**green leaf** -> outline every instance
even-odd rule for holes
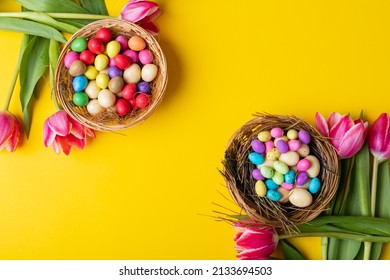
[[[49,64],[49,40],[41,37],[34,37],[29,43],[26,48],[23,54],[20,67],[20,97],[22,108],[23,113],[25,117],[24,119],[26,132],[27,137],[29,135],[30,119],[30,110],[29,106],[35,89],[38,82],[46,70]]]
[[[370,168],[369,164],[370,160],[370,155],[369,150],[367,142],[359,152],[356,156],[355,161],[355,167],[354,174],[356,177],[355,187],[357,192],[360,210],[360,215],[365,216],[370,216],[370,177],[369,172]]]
[[[341,209],[342,209],[348,194],[349,190],[349,184],[350,176],[352,169],[354,161],[354,158],[347,158],[349,159],[344,159],[340,161],[340,179],[338,189],[336,194],[332,200],[332,214],[336,215],[340,214]]]
[[[50,84],[52,89],[56,88],[55,87],[55,73],[59,56],[59,44],[58,42],[54,40],[50,40],[49,51],[49,57],[50,65],[49,69],[50,77]]]
[[[50,12],[71,13],[90,13],[86,9],[82,7],[73,1],[69,0],[54,1],[52,0],[17,0],[17,2],[21,4],[24,7],[28,9],[33,11],[44,12]]]
[[[80,5],[89,11],[94,14],[107,15],[108,15],[108,13],[105,2],[104,0],[80,0]]]
[[[285,259],[288,260],[305,260],[305,259],[296,247],[288,241],[284,239],[285,240],[280,240],[281,248]]]
[[[390,218],[390,189],[389,166],[389,162],[385,161],[379,165],[378,170],[377,190],[376,211],[376,216],[383,218]],[[382,249],[382,243],[373,243],[372,245],[370,259],[374,260],[379,259]]]
[[[24,33],[38,36],[50,39],[54,39],[65,44],[66,40],[61,33],[57,30],[45,24],[38,23],[33,21],[20,19],[16,18],[7,18],[3,17],[5,18],[0,18],[0,28],[7,31],[20,32]]]
[[[95,20],[91,20],[85,19],[86,20],[80,19],[69,19],[57,18],[58,21],[69,24],[76,27],[81,28],[90,23],[94,21]]]

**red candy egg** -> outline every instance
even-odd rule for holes
[[[117,100],[116,107],[116,112],[121,116],[125,116],[131,112],[132,108],[131,104],[126,100],[122,98],[121,98]]]
[[[129,100],[127,101],[131,104],[132,108],[136,108],[137,107],[135,99],[131,99],[133,100]]]
[[[95,58],[95,54],[90,51],[91,50],[87,50],[89,49],[85,50],[80,53],[79,60],[80,60],[86,64],[86,65],[90,65],[94,63]]]
[[[97,38],[104,42],[104,43],[108,43],[112,38],[112,33],[110,29],[106,28],[103,27],[98,30],[95,36],[95,38]]]
[[[150,97],[149,95],[144,93],[139,93],[141,94],[138,94],[135,100],[136,106],[142,109],[148,107],[150,103]]]
[[[102,40],[97,38],[91,38],[88,42],[88,48],[92,53],[96,54],[100,54],[104,53],[105,49],[104,44]]]
[[[124,70],[130,66],[132,62],[130,57],[127,56],[122,54],[119,54],[114,57],[114,59],[115,65],[120,69]]]
[[[122,93],[122,97],[130,101],[130,100],[134,100],[136,92],[136,84],[133,83],[129,83],[124,86],[121,92]]]

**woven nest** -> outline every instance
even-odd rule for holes
[[[237,204],[246,212],[249,217],[257,222],[273,227],[280,228],[289,231],[294,229],[296,225],[305,223],[313,219],[323,211],[334,195],[336,191],[338,183],[338,159],[337,154],[334,149],[324,137],[314,128],[309,124],[302,120],[294,116],[288,116],[265,114],[255,114],[256,118],[252,119],[235,132],[229,141],[223,162],[223,173],[230,193]],[[251,173],[255,167],[248,159],[248,155],[251,151],[251,141],[257,138],[258,132],[266,130],[270,131],[273,127],[279,127],[285,130],[293,128],[297,130],[303,129],[309,132],[312,138],[309,146],[311,151],[310,154],[314,155],[319,159],[321,166],[321,170],[319,175],[322,185],[320,192],[313,196],[313,200],[312,204],[304,208],[300,208],[295,206],[290,203],[283,204],[276,202],[264,197],[259,197],[256,193],[254,187],[256,180],[252,178]]]
[[[141,123],[149,117],[163,98],[167,82],[167,65],[165,57],[156,39],[146,31],[137,25],[120,19],[108,19],[96,21],[87,25],[74,34],[65,45],[59,57],[58,63],[55,76],[56,84],[56,95],[60,103],[68,114],[82,124],[95,130],[108,131],[122,130],[137,125]],[[133,110],[131,113],[124,117],[120,116],[110,109],[96,115],[92,115],[87,111],[86,106],[82,107],[78,107],[73,103],[72,99],[74,92],[72,85],[72,78],[64,64],[65,55],[70,51],[70,46],[75,39],[79,37],[83,37],[89,39],[95,36],[97,31],[103,27],[110,29],[114,37],[121,35],[128,37],[135,35],[142,37],[147,42],[147,48],[153,53],[154,57],[153,63],[158,67],[158,74],[151,84],[152,88],[150,105],[144,109]]]

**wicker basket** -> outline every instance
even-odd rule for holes
[[[109,19],[96,21],[82,28],[71,37],[64,47],[59,57],[58,64],[55,75],[56,85],[56,95],[60,103],[70,116],[82,124],[93,129],[103,131],[113,131],[125,129],[140,124],[149,117],[163,98],[167,82],[167,66],[165,57],[156,39],[146,31],[137,25],[120,19]],[[158,73],[152,84],[152,95],[150,104],[147,108],[140,110],[136,110],[124,117],[118,116],[115,112],[108,110],[102,113],[95,115],[89,114],[85,106],[81,108],[73,104],[72,97],[74,92],[72,86],[72,80],[67,68],[65,67],[64,62],[65,55],[70,51],[70,45],[76,38],[81,37],[88,39],[94,37],[97,31],[103,27],[109,28],[112,32],[114,37],[120,35],[129,37],[137,35],[143,38],[147,43],[147,47],[154,55],[153,63],[159,68]]]
[[[335,194],[338,183],[338,160],[336,151],[318,131],[309,124],[302,120],[294,116],[287,116],[264,114],[257,114],[255,118],[249,121],[238,130],[234,134],[229,141],[223,162],[223,173],[230,193],[235,201],[246,213],[249,217],[257,222],[273,227],[282,228],[287,231],[294,230],[295,226],[312,220],[322,212]],[[321,191],[314,196],[312,204],[304,208],[294,207],[291,203],[283,204],[272,201],[267,198],[258,196],[253,187],[256,181],[252,178],[251,173],[254,165],[248,161],[248,155],[251,151],[251,141],[256,138],[258,133],[265,130],[270,130],[275,127],[279,127],[285,130],[292,128],[297,130],[304,129],[310,133],[312,140],[309,146],[312,154],[318,158],[321,164],[321,169],[319,177],[322,182]]]

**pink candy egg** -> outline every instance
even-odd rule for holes
[[[150,64],[153,60],[153,55],[151,51],[146,49],[142,50],[141,50],[138,55],[138,58],[141,63],[145,65],[146,64]]]
[[[293,184],[289,184],[284,182],[284,183],[281,184],[281,188],[282,187],[285,189],[290,190],[294,188],[294,185]]]
[[[266,148],[266,153],[272,149],[274,148],[274,144],[272,140],[268,140],[270,141],[267,141],[264,143]]]
[[[301,146],[301,142],[298,140],[289,140],[288,143],[289,149],[290,151],[294,151],[294,152],[298,150]]]
[[[70,68],[71,64],[76,60],[79,60],[79,54],[77,52],[71,51],[65,55],[64,59],[64,63],[67,68]]]
[[[121,35],[119,35],[115,40],[119,42],[121,46],[121,51],[124,51],[128,49],[128,40],[125,36]]]
[[[309,160],[305,159],[301,159],[297,164],[297,169],[300,171],[306,171],[310,168],[311,164]]]
[[[130,57],[132,61],[132,63],[137,63],[139,59],[138,56],[138,52],[137,52],[133,50],[128,49],[124,51],[123,54]]]
[[[273,138],[279,138],[283,136],[284,135],[284,131],[281,128],[277,127],[272,129],[271,129],[270,133]]]

